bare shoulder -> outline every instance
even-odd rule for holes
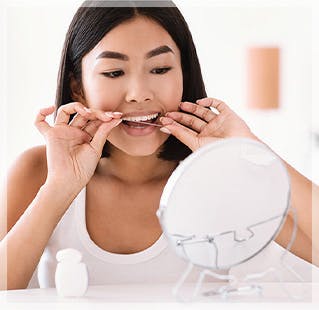
[[[24,212],[36,195],[40,188],[44,184],[47,174],[46,145],[40,145],[28,149],[19,155],[8,169],[6,184],[6,203],[8,231],[12,227]]]
[[[11,166],[8,171],[8,183],[11,183],[13,181],[18,182],[22,182],[28,187],[36,187],[43,184],[46,178],[47,172],[46,149],[45,145],[39,145],[26,150],[17,157]]]

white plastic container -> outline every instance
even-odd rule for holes
[[[86,293],[88,286],[88,272],[85,263],[81,262],[82,258],[82,254],[78,250],[70,248],[57,251],[56,258],[58,262],[55,275],[55,283],[58,296],[67,297],[78,297],[82,296]]]

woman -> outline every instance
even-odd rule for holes
[[[88,1],[76,12],[66,36],[59,73],[56,106],[41,109],[34,124],[46,139],[46,145],[33,148],[23,153],[9,171],[7,203],[8,233],[2,236],[0,252],[3,257],[7,245],[8,266],[7,271],[7,285],[0,286],[9,289],[26,288],[38,268],[40,287],[54,286],[55,255],[58,250],[69,247],[78,248],[83,254],[83,260],[88,264],[91,285],[104,283],[175,281],[185,267],[185,262],[175,256],[167,247],[155,214],[163,188],[169,177],[180,161],[200,147],[215,140],[230,137],[245,137],[257,139],[245,123],[221,100],[207,98],[195,47],[187,25],[177,8],[169,1],[159,8],[138,7],[132,2],[128,2],[126,7],[96,7],[94,1]],[[311,263],[311,183],[287,164],[292,184],[292,202],[297,211],[299,217],[297,238],[291,251]],[[292,219],[288,216],[286,223],[276,241],[283,246],[287,246],[292,227]],[[44,119],[55,111],[55,124],[51,127]],[[135,121],[154,122],[164,125],[160,128]],[[218,112],[214,113],[207,107],[215,107]]]

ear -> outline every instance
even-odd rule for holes
[[[74,73],[70,73],[69,78],[70,84],[71,96],[73,101],[81,102],[81,103],[85,104],[85,101],[83,92],[82,87],[80,81],[76,80],[76,79],[73,74]]]

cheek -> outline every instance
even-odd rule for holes
[[[177,111],[183,95],[183,81],[182,74],[177,74],[179,75],[172,75],[172,77],[168,80],[164,80],[156,85],[157,93],[157,97],[161,99],[159,100],[164,104],[167,111]]]
[[[88,81],[85,81],[84,85],[84,89],[85,99],[88,107],[102,110],[107,111],[111,111],[115,110],[119,103],[121,98],[120,92],[115,89],[108,86],[103,80],[99,79],[92,80]]]

